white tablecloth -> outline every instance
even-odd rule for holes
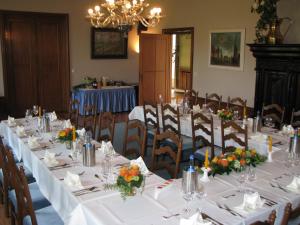
[[[12,147],[19,157],[23,159],[24,163],[32,172],[42,192],[45,196],[52,204],[66,224],[73,225],[93,225],[97,224],[110,225],[118,224],[139,225],[154,225],[169,224],[175,225],[180,223],[180,216],[174,216],[167,220],[162,217],[181,212],[184,206],[184,201],[180,190],[181,180],[176,180],[170,188],[159,195],[158,199],[154,198],[155,187],[164,182],[164,180],[156,175],[152,175],[146,178],[146,184],[144,192],[133,197],[129,197],[124,201],[117,191],[105,191],[103,187],[104,182],[93,176],[97,173],[101,176],[101,155],[97,152],[97,166],[89,168],[82,166],[81,161],[72,160],[68,157],[69,153],[64,144],[56,143],[52,144],[49,140],[55,133],[41,134],[40,139],[44,146],[48,146],[47,151],[63,154],[56,158],[62,163],[68,163],[72,167],[51,171],[41,159],[45,153],[46,149],[31,150],[27,143],[27,138],[20,138],[15,134],[16,127],[9,127],[5,121],[0,122],[0,132]],[[288,184],[292,179],[292,174],[300,170],[299,166],[290,168],[285,165],[286,152],[282,150],[273,153],[274,162],[261,165],[256,169],[257,177],[256,181],[246,184],[260,193],[260,195],[273,200],[278,204],[271,206],[267,206],[242,217],[238,216],[234,216],[227,211],[219,208],[216,203],[225,204],[232,208],[240,204],[243,196],[236,191],[238,174],[236,172],[229,175],[210,177],[211,182],[204,184],[207,195],[203,209],[206,214],[223,224],[231,224],[236,225],[249,224],[257,220],[266,220],[273,209],[277,210],[277,217],[276,224],[279,224],[283,214],[283,209],[287,202],[291,202],[295,205],[300,203],[300,195],[290,192],[285,192],[278,188],[274,188],[270,186],[269,182],[274,178],[283,185]],[[65,177],[67,171],[78,173],[85,171],[84,175],[81,176],[81,180],[84,187],[96,186],[102,190],[76,197],[71,190],[61,179]],[[129,161],[120,155],[113,158],[113,165],[121,164]],[[35,123],[27,123],[23,120],[18,121],[23,124],[28,132],[36,129]],[[199,200],[195,199],[192,203],[192,209],[195,210],[200,204]],[[225,197],[234,194],[232,198]],[[114,166],[115,176],[117,171]],[[285,145],[282,149],[286,149]]]

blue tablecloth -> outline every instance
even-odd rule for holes
[[[96,104],[97,108],[97,113],[102,112],[122,112],[131,111],[136,105],[136,95],[134,87],[127,86],[125,87],[107,87],[99,89],[79,89],[72,92],[72,98],[80,101],[79,113],[83,116],[83,111],[84,105],[89,105]]]

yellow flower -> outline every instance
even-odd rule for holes
[[[66,132],[64,131],[60,131],[59,134],[60,137],[62,137],[66,136]]]
[[[229,162],[233,161],[233,157],[232,156],[228,156],[227,159]]]
[[[235,152],[237,155],[241,155],[241,154],[243,150],[240,148],[236,148]]]
[[[218,158],[216,157],[214,157],[212,161],[213,163],[217,163],[218,162]]]
[[[255,155],[256,155],[256,150],[254,149],[253,148],[250,152],[252,156]]]

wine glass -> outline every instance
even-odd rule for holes
[[[26,109],[25,116],[26,121],[32,119],[32,113],[31,109]]]
[[[198,180],[200,179],[196,179],[196,188],[195,186],[196,197],[200,200],[200,204],[198,208],[197,209],[198,212],[201,216],[203,207],[204,202],[203,201],[204,199],[207,195],[205,191],[204,185]]]
[[[247,177],[248,175],[248,180],[251,182],[256,180],[256,173],[255,169],[254,169],[249,166],[248,172]]]
[[[183,210],[183,214],[188,215],[191,211],[190,206],[189,208],[189,203],[193,200],[195,191],[195,179],[192,178],[195,178],[192,173],[187,171],[183,171],[182,186],[182,190],[183,198],[186,202],[185,208]]]
[[[242,170],[239,175],[237,179],[237,180],[239,184],[239,192],[243,192],[243,186],[246,182],[248,179],[247,175],[245,171],[245,168],[242,168]]]
[[[33,105],[33,113],[36,117],[38,114],[38,110],[39,112],[38,107],[37,105]]]
[[[239,111],[238,110],[234,110],[233,113],[233,120],[235,121],[239,119]]]

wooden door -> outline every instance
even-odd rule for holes
[[[2,34],[3,42],[3,58],[5,85],[5,95],[10,115],[18,116],[24,116],[25,109],[30,108],[35,104],[41,105],[45,110],[67,111],[70,86],[69,69],[68,36],[68,16],[64,14],[49,14],[39,13],[21,12],[1,11],[3,30]]]
[[[68,36],[66,30],[68,30],[66,15],[51,15],[47,16],[45,15],[37,20],[36,27],[37,40],[36,44],[38,51],[37,51],[38,81],[38,99],[39,103],[42,107],[52,111],[55,110],[60,112],[68,110],[65,108],[68,104],[69,88],[69,71],[68,60],[68,47],[66,44],[68,41]]]
[[[171,64],[171,35],[151,34],[140,34],[140,56],[139,69],[140,73],[139,78],[139,94],[140,104],[143,104],[145,102],[154,103],[158,102],[158,98],[160,94],[161,94],[166,102],[170,102],[171,76],[170,70]]]
[[[9,113],[17,115],[15,112],[25,113],[25,109],[37,103],[37,98],[36,67],[32,66],[36,64],[34,53],[35,37],[35,29],[33,19],[20,15],[4,15],[3,19],[4,21],[5,32],[4,46],[3,50],[6,54],[3,58],[6,77],[6,85],[5,89]]]

